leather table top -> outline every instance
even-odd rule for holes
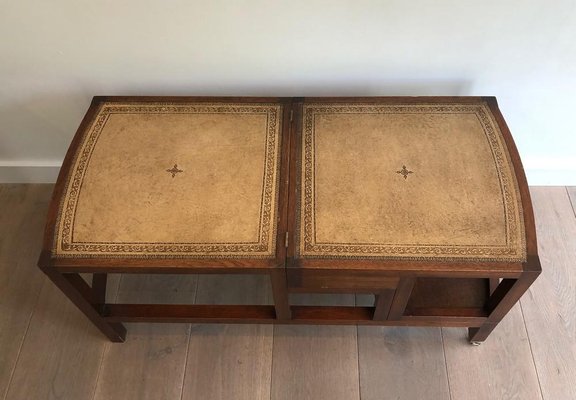
[[[526,257],[525,237],[522,205],[517,181],[503,136],[487,104],[480,101],[476,103],[454,104],[402,104],[314,103],[304,104],[301,141],[297,253],[299,258],[358,259],[463,260],[496,261],[524,261]]]
[[[63,188],[57,206],[51,252],[54,258],[137,258],[274,259],[278,254],[279,220],[295,218],[294,252],[297,259],[340,259],[485,261],[521,262],[527,259],[521,194],[505,139],[488,105],[480,98],[462,102],[358,102],[311,100],[300,105],[266,100],[218,101],[103,101],[93,106],[92,117],[79,133],[67,173],[58,179]],[[290,155],[296,175],[290,177],[289,197],[297,202],[294,215],[279,213],[281,153],[289,150],[288,134],[298,143],[296,153]],[[284,107],[291,107],[299,115],[288,132],[282,132]]]
[[[180,103],[102,103],[97,114],[84,133],[74,159],[60,206],[53,250],[58,257],[152,257],[271,258],[275,257],[277,217],[279,157],[281,134],[282,104]]]

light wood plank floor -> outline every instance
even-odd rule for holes
[[[576,187],[532,187],[543,274],[483,345],[474,348],[466,343],[466,329],[239,325],[129,324],[127,342],[123,344],[110,344],[36,268],[46,211],[52,188],[48,185],[0,185],[0,400],[69,399],[73,400],[114,399],[292,399],[296,400],[349,399],[530,399],[563,400],[576,399]],[[270,304],[271,292],[268,282],[260,277],[173,276],[116,276],[111,279],[109,297],[123,301],[209,303],[236,302]],[[359,304],[366,302],[366,296],[333,295],[315,298],[293,298],[294,303]]]

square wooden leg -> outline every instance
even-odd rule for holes
[[[541,271],[539,260],[535,257],[530,259],[524,266],[524,271],[519,279],[503,279],[493,291],[488,301],[487,307],[489,311],[489,315],[486,321],[482,326],[475,328],[469,328],[469,340],[472,344],[477,345],[483,342],[490,334],[502,319],[520,299],[521,297],[536,279]]]
[[[106,298],[107,278],[108,274],[104,273],[94,273],[92,279],[92,290],[94,294],[96,303],[99,304],[106,304]]]
[[[399,320],[403,315],[407,304],[413,289],[415,282],[415,278],[402,278],[399,282],[394,295],[390,309],[388,317],[389,320]]]
[[[395,293],[395,289],[388,289],[376,294],[375,300],[375,305],[373,319],[376,320],[386,320],[390,311]]]
[[[287,281],[285,268],[276,267],[270,274],[273,293],[273,297],[276,314],[276,319],[283,320],[289,320],[291,317],[291,309],[289,303],[289,296],[287,286]]]
[[[62,274],[50,267],[39,266],[43,271],[52,281],[93,323],[106,337],[113,342],[124,342],[126,334],[126,328],[120,323],[107,323],[98,310],[103,304],[105,289],[105,277],[101,276],[95,277],[94,284],[94,288],[91,288],[78,273]]]

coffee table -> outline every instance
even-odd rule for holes
[[[528,188],[518,153],[494,97],[263,98],[199,97],[95,97],[71,144],[54,190],[39,267],[111,341],[122,342],[126,335],[123,322],[194,322],[316,324],[355,324],[468,327],[471,343],[482,343],[540,273],[533,216]],[[106,304],[107,278],[110,273],[143,274],[268,274],[272,286],[274,305],[147,304]],[[358,307],[290,305],[289,293],[374,293],[374,305]],[[92,285],[87,284],[79,273],[92,273]]]

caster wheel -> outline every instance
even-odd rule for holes
[[[480,346],[482,342],[476,341],[472,341],[469,343],[473,346]]]

